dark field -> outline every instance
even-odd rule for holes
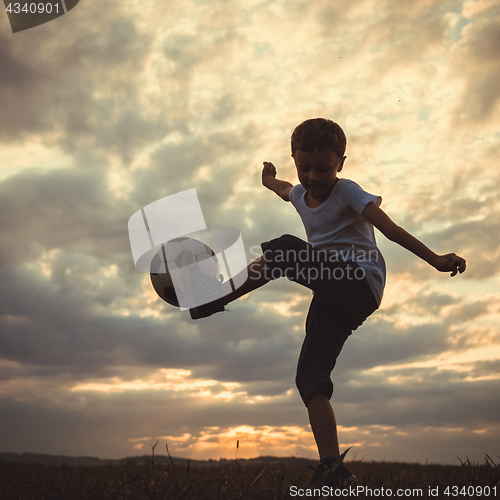
[[[298,490],[308,488],[311,472],[304,464],[249,465],[242,466],[236,461],[223,466],[217,462],[209,467],[194,467],[189,465],[157,464],[148,463],[141,465],[110,464],[106,466],[80,466],[21,464],[0,462],[0,499],[52,500],[67,499],[96,500],[100,499],[195,500],[270,499],[311,498],[311,492]],[[351,462],[347,464],[360,480],[357,486],[365,487],[342,497],[332,489],[329,498],[426,498],[453,499],[500,498],[500,467],[487,460],[484,464],[466,464],[456,466],[374,462]]]

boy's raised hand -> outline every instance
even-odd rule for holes
[[[268,162],[263,162],[264,168],[263,166],[262,175],[262,184],[267,187],[267,185],[264,178],[269,177],[276,178],[277,172],[276,168],[275,167],[272,163]]]
[[[439,271],[444,272],[452,272],[450,276],[455,276],[458,272],[463,273],[466,268],[466,261],[462,258],[453,253],[437,256],[434,267]]]

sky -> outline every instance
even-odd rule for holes
[[[47,24],[13,34],[5,11],[0,18],[0,451],[79,455],[117,458],[148,453],[158,440],[157,453],[196,459],[247,458],[268,455],[318,458],[306,411],[293,382],[311,291],[282,278],[230,304],[230,311],[199,321],[158,299],[146,274],[135,269],[128,236],[127,220],[141,207],[172,194],[195,187],[207,224],[231,226],[240,230],[249,263],[260,255],[260,243],[287,233],[306,238],[297,211],[261,185],[262,162],[273,162],[280,178],[298,184],[289,138],[296,125],[309,118],[326,117],[340,124],[347,135],[347,158],[342,174],[383,199],[381,207],[392,219],[439,254],[454,252],[467,259],[467,272],[454,278],[438,271],[375,231],[387,265],[387,284],[381,308],[348,339],[332,376],[341,450],[353,445],[349,459],[444,463],[459,463],[456,457],[478,461],[498,455],[500,439],[500,305],[500,168],[500,2],[492,0],[353,0],[349,2],[310,0],[157,1],[117,0],[103,3],[82,0],[72,11]]]

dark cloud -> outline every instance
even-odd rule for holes
[[[2,43],[0,43],[0,67],[3,69],[0,73],[0,89],[5,91],[10,87],[15,87],[21,90],[25,89],[29,82],[36,80],[39,70],[30,66],[26,65],[24,61],[18,59],[11,53],[12,41],[12,37],[4,35],[2,37]]]
[[[346,343],[342,355],[344,363],[355,369],[367,369],[381,365],[405,363],[432,356],[444,352],[449,346],[448,333],[448,325],[427,323],[423,325],[412,326],[405,328],[400,327],[396,328],[393,324],[381,319],[377,319],[377,312],[373,317],[367,320],[358,330],[354,331]]]
[[[348,403],[344,411],[348,425],[409,425],[421,423],[433,426],[449,425],[454,426],[477,424],[485,426],[497,425],[497,411],[491,396],[498,388],[497,380],[471,382],[451,380],[432,369],[413,373],[406,373],[409,377],[407,381],[398,384],[385,381],[383,377],[377,377],[363,378],[363,385],[357,384],[347,385],[340,398],[337,390],[338,404]],[[369,412],[362,410],[369,407]]]
[[[442,294],[437,292],[433,292],[425,295],[420,295],[414,298],[412,302],[413,307],[417,308],[418,312],[422,314],[426,314],[439,315],[443,307],[456,303],[456,298],[453,297],[447,294]]]
[[[58,144],[69,153],[75,154],[81,149],[97,148],[121,158],[125,163],[129,162],[135,149],[161,137],[168,129],[163,118],[155,118],[144,109],[140,95],[142,73],[145,67],[144,48],[152,40],[137,31],[132,21],[115,2],[114,9],[95,9],[94,13],[106,27],[105,34],[94,20],[84,21],[78,16],[68,16],[68,22],[58,22],[56,36],[66,42],[55,45],[53,36],[15,37],[2,34],[0,59],[3,63],[0,80],[0,106],[3,112],[0,118],[0,140],[11,142],[29,138],[35,134],[47,144]],[[106,167],[101,164],[93,167]]]
[[[458,324],[467,322],[475,320],[485,315],[489,312],[489,305],[496,305],[496,299],[483,299],[485,300],[475,301],[470,303],[457,305],[445,316],[452,317],[454,322]]]
[[[106,179],[96,171],[91,172],[79,170],[61,169],[47,171],[32,169],[26,169],[19,174],[6,179],[0,186],[0,227],[2,243],[0,253],[0,263],[2,268],[11,270],[24,263],[40,259],[44,253],[53,250],[71,251],[74,259],[85,254],[88,258],[104,258],[110,264],[129,252],[128,236],[126,232],[126,223],[135,206],[128,202],[118,201],[109,193]],[[98,264],[105,266],[105,261]]]
[[[500,373],[500,360],[493,360],[489,361],[482,361],[471,364],[469,375],[474,378],[478,378],[479,377],[492,375]]]
[[[139,291],[131,285],[127,286],[119,276],[116,286],[108,284],[109,302],[102,305],[106,308],[98,307],[99,299],[92,289],[83,291],[74,283],[63,287],[46,280],[30,280],[5,274],[2,281],[2,307],[0,348],[5,358],[33,365],[58,366],[61,373],[83,373],[105,376],[112,372],[113,368],[124,364],[135,366],[190,368],[204,365],[203,375],[221,380],[237,381],[244,380],[273,380],[293,369],[299,346],[297,339],[283,344],[283,340],[288,334],[285,323],[278,322],[274,325],[268,319],[239,311],[239,315],[227,313],[223,318],[205,321],[203,328],[170,306],[164,306],[173,315],[167,318],[162,315],[158,320],[133,315],[121,318],[112,312],[114,299],[121,303],[117,291],[131,296]]]

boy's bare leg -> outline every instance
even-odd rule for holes
[[[266,277],[266,263],[264,257],[262,256],[249,265],[246,270],[236,275],[234,279],[238,282],[238,277],[243,276],[248,273],[247,279],[240,287],[235,290],[232,289],[233,283],[233,278],[222,285],[222,291],[224,303],[225,305],[260,287],[270,281],[270,279]]]
[[[337,432],[336,419],[330,402],[326,395],[318,388],[310,397],[307,402],[307,407],[310,423],[319,452],[320,458],[331,457],[339,457],[340,453]]]

